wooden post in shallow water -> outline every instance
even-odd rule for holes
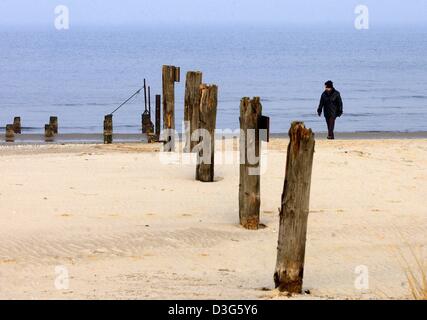
[[[48,142],[52,142],[54,139],[54,129],[52,125],[50,124],[46,124],[45,127],[45,141]]]
[[[165,134],[165,147],[164,151],[171,152],[175,150],[175,86],[175,82],[180,82],[180,68],[173,66],[168,66],[164,65],[162,71],[162,77],[163,99],[163,115]]]
[[[15,117],[14,119],[13,126],[13,130],[15,134],[21,134],[21,118],[19,117]]]
[[[217,109],[217,101],[218,89],[216,85],[208,85],[204,84],[200,86],[200,101],[199,110],[200,114],[199,122],[199,126],[202,142],[199,147],[197,154],[196,180],[203,182],[214,182],[214,162],[215,140],[215,133]]]
[[[154,135],[154,125],[151,120],[151,91],[150,86],[146,87],[146,81],[144,78],[144,96],[145,108],[144,113],[143,113],[141,118],[142,128],[142,133],[147,135],[149,141]],[[148,98],[148,106],[147,103],[147,96]],[[147,88],[148,90],[148,97],[147,94]]]
[[[292,294],[298,294],[302,293],[306,240],[307,224],[308,218],[312,168],[315,143],[314,135],[311,130],[306,128],[303,122],[293,122],[290,129],[289,134],[290,140],[287,151],[286,173],[282,198],[282,202],[280,214],[280,222],[278,243],[276,268],[274,276],[275,287],[282,291]]]
[[[111,114],[107,115],[106,114],[104,121],[104,144],[111,144],[113,141],[113,115]]]
[[[52,127],[52,129],[54,133],[54,134],[58,134],[58,117],[56,116],[51,116],[50,119],[49,123]]]
[[[256,230],[259,228],[260,216],[260,142],[259,125],[262,112],[262,107],[259,96],[252,99],[246,98],[242,98],[240,106],[240,172],[239,195],[239,214],[240,224],[245,228],[251,230]]]
[[[185,139],[185,143],[184,152],[192,152],[194,147],[199,143],[196,141],[191,141],[191,136],[195,130],[199,128],[199,118],[200,96],[200,87],[202,83],[202,73],[198,71],[189,71],[186,75],[185,97],[184,108]]]
[[[15,137],[15,133],[13,129],[13,125],[11,124],[7,124],[5,128],[5,141],[8,142],[14,142]]]

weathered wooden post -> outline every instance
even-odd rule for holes
[[[146,131],[148,143],[154,143],[158,141],[157,137],[155,133],[155,128],[153,123],[151,120],[151,89],[149,85],[148,87],[148,106],[149,122],[147,126],[146,124]]]
[[[144,113],[143,113],[141,118],[142,128],[142,133],[147,135],[149,141],[153,138],[154,134],[154,126],[151,120],[151,90],[150,86],[147,87],[145,78],[144,81],[144,98],[145,108]],[[148,106],[147,103],[147,90],[148,88]]]
[[[113,141],[113,115],[111,114],[107,115],[106,114],[104,121],[104,144],[111,144]]]
[[[13,129],[15,134],[21,134],[21,118],[19,117],[14,117],[13,125]]]
[[[52,127],[52,129],[54,133],[54,134],[58,134],[58,117],[56,116],[51,116],[50,119],[49,123]]]
[[[281,291],[285,291],[291,294],[298,294],[302,292],[307,226],[311,181],[312,168],[315,142],[313,132],[305,127],[304,122],[293,122],[289,132],[290,141],[287,151],[286,174],[284,185],[280,215],[280,221],[277,256],[276,270],[274,276],[275,286]]]
[[[151,88],[152,87],[148,86],[148,107],[149,119],[149,123],[147,131],[151,134],[154,135],[154,130],[155,132],[154,125],[151,120]]]
[[[14,142],[15,137],[15,133],[13,129],[13,125],[11,124],[7,124],[5,128],[5,141],[8,142]]]
[[[200,86],[199,123],[199,129],[201,129],[200,134],[202,139],[202,143],[197,153],[196,181],[197,180],[204,182],[214,182],[214,163],[215,141],[215,133],[217,109],[217,103],[218,87],[215,85],[209,85],[203,84]]]
[[[143,113],[141,117],[142,128],[142,132],[144,135],[144,133],[148,135],[149,134],[154,134],[154,127],[151,121],[148,113]]]
[[[259,125],[262,112],[262,106],[260,102],[260,98],[256,97],[251,100],[246,97],[241,100],[240,109],[240,173],[239,196],[239,212],[240,224],[245,228],[251,230],[256,230],[259,228],[260,216],[260,142]]]
[[[160,138],[161,124],[161,95],[156,95],[155,106],[155,131],[157,140],[161,139]]]
[[[164,65],[162,71],[162,77],[163,99],[163,114],[165,134],[165,141],[166,147],[164,151],[171,152],[175,150],[175,86],[175,82],[180,82],[180,68],[173,66],[168,66]]]
[[[189,71],[186,75],[185,95],[184,110],[185,137],[185,143],[184,152],[192,152],[194,147],[199,143],[196,141],[191,141],[191,136],[195,130],[199,127],[200,88],[202,81],[202,73],[198,71]]]
[[[50,124],[45,124],[45,141],[48,142],[52,142],[54,139],[54,129],[52,125]]]

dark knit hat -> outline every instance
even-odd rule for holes
[[[325,83],[326,88],[333,88],[333,82],[330,80],[329,80],[326,82]]]

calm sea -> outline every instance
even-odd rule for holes
[[[204,81],[219,85],[218,128],[238,128],[239,100],[245,96],[258,96],[262,97],[264,114],[270,115],[272,132],[287,132],[291,120],[302,120],[316,131],[325,131],[324,119],[315,115],[324,80],[333,79],[344,100],[344,115],[337,124],[337,131],[347,132],[364,131],[427,131],[427,30],[341,30],[303,29],[280,27],[259,28],[249,27],[195,27],[157,28],[153,27],[117,28],[72,28],[66,32],[52,29],[0,30],[0,128],[11,121],[15,115],[20,116],[26,132],[41,132],[50,115],[58,115],[62,133],[83,133],[102,132],[103,117],[138,89],[146,77],[154,94],[161,93],[161,68],[163,64],[172,64],[181,67],[181,82],[176,85],[177,124],[182,122],[185,72],[189,70],[203,70]],[[143,111],[143,98],[141,94],[115,114],[115,131],[126,133],[139,132],[140,116]]]

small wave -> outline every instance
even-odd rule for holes
[[[269,98],[265,98],[261,97],[261,102],[282,102],[287,101],[285,102],[300,101],[310,101],[310,102],[319,100],[317,98],[310,97],[312,98],[298,97],[287,97]]]
[[[67,103],[57,104],[53,104],[53,106],[62,107],[77,107],[94,106],[112,106],[113,104],[98,103],[94,102],[95,103]]]
[[[53,104],[53,106],[64,107],[70,107],[79,106],[83,106],[80,104],[65,103],[63,104]]]
[[[279,98],[274,101],[276,101],[280,102],[285,101],[289,102],[296,101],[308,101],[313,102],[311,101],[316,101],[319,99],[315,98],[311,98],[297,97],[293,97],[289,98]]]
[[[121,128],[138,128],[141,126],[137,125],[117,125],[114,127]]]
[[[82,130],[89,129],[94,129],[101,128],[101,126],[62,126],[59,128],[68,130],[71,129],[84,129]]]
[[[367,113],[345,113],[345,116],[354,117],[366,117],[377,116],[381,114]]]
[[[44,127],[29,127],[23,126],[22,125],[21,130],[25,131],[23,130],[30,131],[40,130],[43,129],[44,131]]]
[[[402,95],[400,96],[382,97],[377,97],[383,100],[403,99],[417,99],[422,100],[427,99],[427,96],[425,95]],[[374,96],[373,98],[375,98]]]

